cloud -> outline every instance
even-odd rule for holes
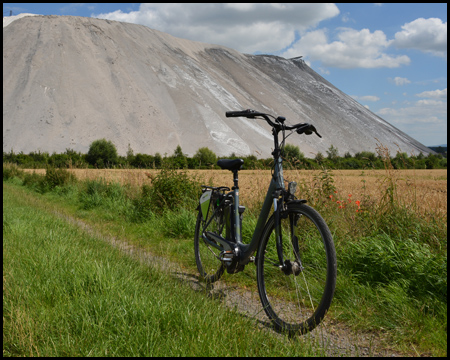
[[[377,30],[372,33],[367,29],[363,29],[359,31],[349,28],[340,28],[337,37],[338,41],[328,42],[326,29],[322,29],[311,31],[306,34],[281,56],[292,57],[302,55],[313,61],[321,61],[323,66],[342,68],[376,68],[383,67],[394,68],[404,65],[408,65],[410,61],[409,57],[405,55],[393,56],[383,53],[390,44],[383,31]]]
[[[317,26],[320,22],[338,15],[340,10],[333,4],[263,3],[228,4],[224,3],[159,3],[142,3],[138,11],[123,12],[119,11],[100,14],[92,14],[93,17],[141,24],[170,34],[174,36],[199,41],[227,46],[245,53],[264,52],[274,52],[287,47],[295,40],[295,34]]]
[[[446,57],[447,53],[447,22],[443,23],[441,19],[435,18],[423,19],[425,18],[419,18],[402,26],[402,31],[395,33],[395,39],[392,44],[398,48],[403,48],[414,49],[433,54],[437,56]]]
[[[429,123],[446,124],[447,110],[447,103],[443,101],[427,100],[419,100],[410,106],[397,109],[391,108],[386,108],[380,109],[377,113],[382,116],[385,116],[386,120],[395,124],[406,124]]]
[[[442,90],[426,91],[423,92],[415,95],[418,97],[421,97],[439,99],[447,99],[447,88],[446,88]]]
[[[405,85],[411,83],[411,81],[409,79],[400,77],[396,77],[393,79],[389,78],[389,81],[395,83],[396,86],[400,86]]]
[[[370,101],[375,102],[380,100],[381,99],[377,96],[372,95],[360,96],[355,96],[357,95],[351,97],[355,99],[355,100],[364,101]]]
[[[447,140],[447,101],[425,100],[420,100],[408,106],[396,109],[394,108],[383,108],[376,112],[376,113],[395,126],[426,145],[431,145],[437,143],[445,143]]]

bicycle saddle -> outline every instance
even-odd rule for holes
[[[217,165],[223,169],[226,169],[231,171],[240,170],[243,164],[244,164],[244,160],[242,159],[220,159],[217,163]]]

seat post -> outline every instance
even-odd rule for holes
[[[233,189],[239,189],[238,184],[238,170],[234,170],[232,171],[233,173],[233,177],[234,187],[231,189],[235,190]]]

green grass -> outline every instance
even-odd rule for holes
[[[292,356],[322,355],[320,350],[314,352],[310,346],[256,329],[254,322],[210,299],[170,276],[125,255],[107,243],[83,231],[52,213],[52,206],[21,188],[4,183],[3,190],[3,356]]]
[[[414,355],[413,349],[423,355],[446,356],[447,352],[447,228],[445,219],[427,220],[394,202],[382,207],[366,208],[362,214],[349,206],[343,210],[336,207],[318,208],[330,227],[335,241],[338,265],[338,274],[335,296],[328,317],[343,322],[359,332],[376,332],[391,347]],[[174,179],[172,173],[168,172],[159,178],[160,183],[157,189],[144,186],[138,194],[115,184],[108,184],[98,181],[57,186],[43,195],[36,195],[59,211],[81,219],[105,235],[118,236],[130,243],[177,262],[192,273],[196,271],[193,249],[193,235],[196,215],[194,198],[197,184],[195,180],[183,187],[191,196],[180,199],[176,207],[162,211],[157,205],[164,197],[165,183],[169,192],[167,198],[176,199],[177,181],[187,182],[186,178]],[[249,264],[243,273],[223,276],[224,281],[256,290],[255,266]],[[42,193],[38,178],[25,177],[14,169],[9,169],[7,183],[15,191],[19,191],[21,184]],[[244,214],[243,233],[245,238],[249,238],[256,223],[256,209],[247,209]],[[14,219],[6,212],[4,204],[4,237]],[[184,293],[168,297],[186,298],[191,296],[192,289]],[[328,177],[323,180],[325,186],[333,180]],[[236,327],[236,317],[229,326]],[[202,294],[199,299],[207,298]]]

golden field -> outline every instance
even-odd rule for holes
[[[350,193],[353,200],[361,200],[370,198],[371,202],[380,200],[386,193],[386,189],[390,183],[396,186],[397,200],[403,205],[409,207],[415,206],[419,212],[426,214],[435,213],[443,215],[447,213],[447,170],[443,169],[435,170],[383,170],[332,170],[333,178],[337,193],[333,194],[322,194],[326,196],[333,195],[334,199],[347,200]],[[157,175],[160,170],[137,169],[68,169],[79,179],[103,179],[108,182],[115,182],[137,186],[151,183],[151,178]],[[239,174],[239,179],[241,203],[249,206],[263,199],[267,190],[271,175],[270,170],[241,170]],[[198,178],[203,184],[232,187],[232,172],[225,170],[186,170],[187,173]],[[316,170],[284,170],[284,178],[289,181],[295,181],[310,190],[319,185],[317,178],[321,176],[320,171]],[[27,172],[45,173],[45,169],[26,169]],[[301,190],[297,190],[297,197],[302,198]]]

